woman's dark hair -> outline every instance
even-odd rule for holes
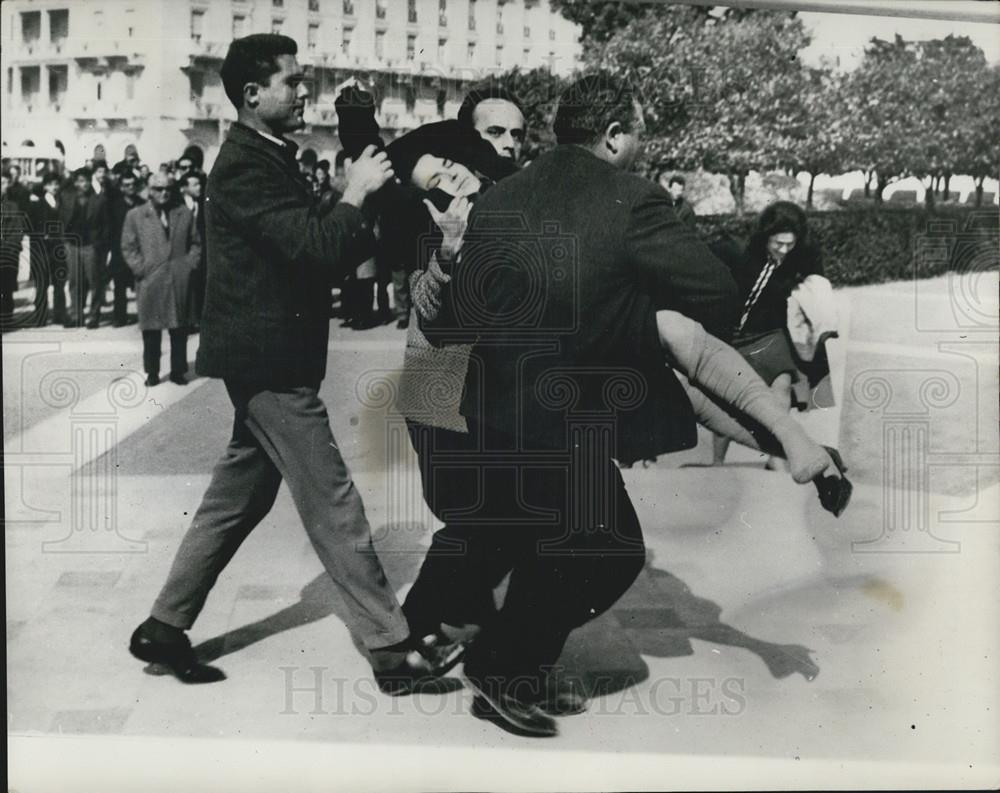
[[[760,214],[755,230],[750,239],[748,247],[754,259],[765,258],[768,239],[775,234],[792,232],[796,236],[796,249],[804,249],[809,243],[807,218],[803,209],[793,202],[785,201],[777,201],[767,206]]]
[[[281,55],[297,55],[297,45],[294,40],[286,36],[275,34],[254,34],[231,42],[220,71],[220,75],[226,95],[238,110],[243,106],[243,90],[245,85],[252,82],[269,86],[270,77],[280,70],[275,59]]]
[[[508,176],[516,170],[516,165],[507,158],[501,157],[492,146],[470,127],[465,126],[454,119],[424,125],[398,138],[387,146],[386,150],[398,178],[404,182],[408,181],[416,163],[426,153],[459,163],[495,181]]]
[[[560,97],[553,128],[558,143],[591,145],[601,138],[612,123],[618,122],[625,132],[631,132],[636,122],[635,104],[638,100],[638,94],[630,83],[605,71],[601,71],[581,78],[570,85]]]

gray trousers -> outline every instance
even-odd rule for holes
[[[349,610],[353,623],[347,626],[369,651],[400,642],[410,635],[407,622],[375,552],[362,500],[331,432],[327,411],[315,388],[297,388],[279,391],[253,389],[227,381],[226,386],[235,409],[232,440],[213,472],[211,483],[179,548],[171,570],[151,612],[154,618],[181,629],[191,628],[219,574],[254,527],[266,516],[273,504],[284,477],[311,542]]]

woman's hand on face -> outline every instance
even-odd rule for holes
[[[445,211],[439,211],[430,200],[424,199],[424,203],[436,225],[441,229],[443,236],[440,253],[444,260],[453,261],[461,248],[468,221],[468,217],[471,210],[471,204],[467,197],[461,196],[453,199]]]

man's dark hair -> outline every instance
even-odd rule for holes
[[[46,185],[54,182],[61,185],[61,179],[58,173],[54,171],[48,171],[43,175],[42,179],[42,183],[43,187]]]
[[[85,167],[77,168],[73,173],[73,180],[75,180],[82,177],[88,181],[90,181],[92,177],[92,172],[89,168]]]
[[[204,186],[203,181],[202,174],[195,172],[189,172],[184,175],[183,180],[183,184],[186,188],[190,181],[194,180],[198,181],[200,185]]]
[[[119,177],[119,183],[124,182],[128,180],[137,181],[139,180],[133,171],[129,170],[121,171]]]
[[[105,170],[109,170],[108,164],[106,160],[95,160],[93,163],[93,170],[95,171],[100,168],[104,168]]]
[[[513,104],[524,114],[524,108],[518,97],[511,91],[499,83],[491,82],[473,88],[466,95],[458,112],[457,119],[463,126],[473,127],[473,118],[475,108],[484,101],[492,99],[507,101]]]
[[[204,151],[198,144],[191,144],[184,149],[181,159],[187,159],[191,160],[192,164],[196,169],[201,170],[204,164]]]
[[[680,175],[675,174],[671,176],[668,182],[668,187],[674,184],[679,184],[683,187],[686,186],[686,181],[684,177]]]
[[[245,85],[252,82],[268,86],[271,75],[279,71],[276,60],[279,55],[297,55],[297,45],[294,40],[286,36],[274,34],[254,34],[231,42],[220,71],[220,75],[226,95],[237,109],[243,108],[243,90]]]
[[[321,169],[329,173],[331,165],[329,159],[322,159],[316,163],[316,168]]]
[[[560,97],[553,128],[558,144],[572,143],[586,145],[591,145],[600,139],[612,123],[619,122],[625,132],[631,132],[636,122],[635,104],[639,98],[637,92],[628,81],[615,77],[606,71],[602,71],[582,77],[567,87]]]
[[[299,161],[311,167],[315,167],[318,160],[318,156],[315,150],[310,148],[306,148],[301,151]]]

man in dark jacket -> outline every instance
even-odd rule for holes
[[[6,172],[0,175],[0,235],[0,323],[5,329],[13,324],[14,314],[14,293],[17,287],[18,268],[23,238],[29,227],[26,214],[10,194],[10,178]]]
[[[69,188],[64,189],[59,174],[55,171],[48,171],[43,178],[43,192],[39,201],[33,203],[32,219],[32,229],[37,241],[36,248],[40,257],[37,268],[36,309],[39,324],[44,325],[48,315],[47,298],[48,285],[53,287],[52,319],[55,324],[66,324],[70,321],[67,313],[66,286],[70,268],[78,259],[76,242],[67,236],[76,208],[75,193]]]
[[[309,93],[292,38],[264,33],[232,41],[221,71],[223,86],[238,112],[209,177],[206,205],[208,275],[197,368],[201,374],[223,379],[235,412],[232,439],[175,558],[174,565],[149,617],[133,634],[130,650],[141,660],[164,663],[185,683],[219,679],[221,672],[198,664],[186,634],[198,615],[216,579],[248,534],[268,513],[285,478],[307,532],[350,613],[352,630],[368,652],[381,690],[399,694],[457,661],[457,646],[430,646],[411,633],[375,551],[363,504],[333,436],[318,390],[326,371],[331,281],[370,256],[375,240],[359,208],[366,197],[394,176],[385,156],[367,148],[354,163],[341,201],[323,215],[297,166],[295,145],[283,136],[303,127],[303,110]]]
[[[100,194],[96,192],[93,185],[93,174],[88,168],[80,168],[74,174],[76,209],[68,231],[77,247],[76,266],[70,270],[69,277],[72,300],[70,326],[83,325],[86,295],[90,294],[90,317],[85,324],[91,329],[98,327],[104,298],[106,262],[110,246],[110,233],[107,208],[108,191],[105,187]],[[106,165],[99,165],[106,173]]]
[[[127,289],[134,285],[134,279],[122,253],[121,238],[126,215],[129,211],[145,202],[138,193],[136,177],[131,170],[126,170],[121,173],[118,190],[111,195],[108,206],[111,248],[109,273],[114,283],[113,314],[113,325],[118,328],[127,324]]]
[[[662,170],[658,177],[659,184],[666,190],[670,197],[672,205],[680,220],[694,227],[696,216],[692,207],[685,197],[686,181],[682,175],[672,174],[667,170]]]
[[[497,714],[517,728],[539,736],[555,734],[545,672],[555,663],[571,630],[607,610],[631,584],[646,561],[641,529],[614,461],[627,462],[693,446],[696,442],[695,416],[682,388],[665,361],[656,312],[671,309],[698,321],[711,333],[725,338],[735,305],[735,286],[728,271],[671,209],[669,196],[658,186],[627,172],[638,153],[643,114],[630,88],[604,73],[580,79],[563,94],[554,125],[559,146],[487,192],[473,207],[460,256],[454,263],[435,335],[438,342],[474,342],[461,409],[481,447],[467,462],[482,473],[476,523],[500,527],[486,533],[492,565],[502,556],[511,575],[504,605],[478,636],[466,657],[465,672],[477,698],[474,712]]]

